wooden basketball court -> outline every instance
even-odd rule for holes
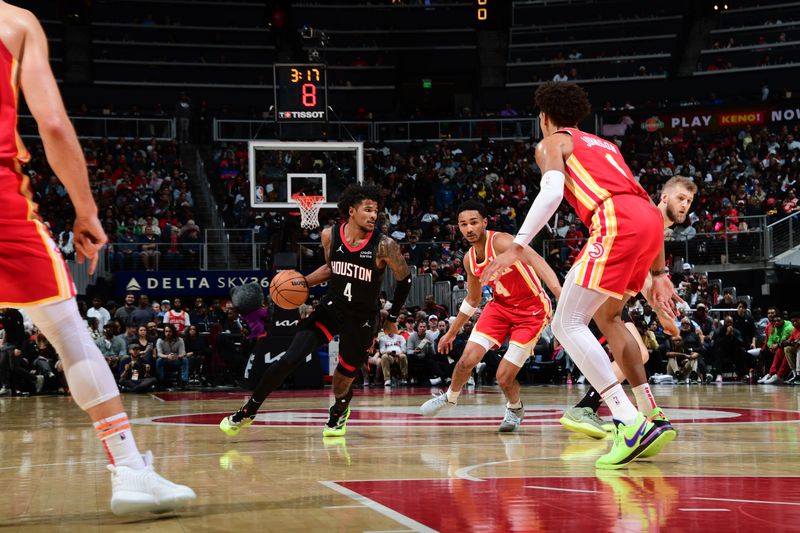
[[[800,460],[797,453],[800,440],[799,389],[784,386],[714,385],[656,386],[653,391],[679,431],[679,438],[655,458],[612,472],[595,471],[594,462],[611,444],[568,433],[557,422],[562,410],[583,395],[583,386],[523,387],[526,419],[518,434],[499,434],[495,431],[503,413],[502,393],[493,386],[462,393],[459,407],[436,419],[422,418],[417,407],[431,395],[431,389],[369,389],[357,391],[346,438],[322,440],[321,433],[330,399],[328,391],[278,392],[267,401],[255,424],[235,438],[228,438],[216,427],[221,417],[238,408],[247,395],[239,392],[191,392],[125,397],[130,418],[137,420],[136,437],[142,450],[152,449],[158,470],[170,479],[192,486],[199,495],[196,503],[176,514],[119,518],[109,513],[110,479],[105,469],[106,457],[87,419],[68,397],[0,398],[1,488],[0,527],[12,531],[263,531],[286,532],[333,531],[688,531],[709,528],[722,531],[769,528],[783,531],[800,528]]]

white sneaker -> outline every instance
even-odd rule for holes
[[[763,383],[765,384],[779,384],[783,383],[783,380],[776,374],[771,376],[768,380]]]
[[[420,408],[423,415],[430,417],[435,416],[445,409],[449,409],[455,407],[456,403],[449,402],[447,396],[446,392],[427,400]]]
[[[389,380],[385,380],[384,385],[384,387],[391,387],[391,379],[387,379]]]
[[[476,375],[480,375],[486,367],[486,363],[482,361],[476,365],[475,370]]]
[[[107,465],[107,469],[111,472],[112,484],[111,511],[117,515],[138,512],[145,512],[162,513],[174,510],[197,498],[195,492],[189,487],[173,483],[156,473],[152,465],[152,454],[149,450],[143,457],[146,465],[144,469],[134,469],[124,466]]]
[[[438,385],[442,383],[442,379],[440,377],[436,377],[436,378],[429,379],[430,385]]]
[[[756,382],[762,384],[766,383],[766,381],[772,377],[770,374],[767,374],[763,376]]]
[[[582,375],[577,379],[576,383],[579,384],[584,384],[585,382],[585,377],[586,376]]]
[[[524,407],[522,407],[513,409],[506,406],[506,413],[504,419],[498,429],[499,432],[513,432],[519,427],[524,417]]]
[[[468,386],[475,386],[475,381],[473,377],[471,376],[470,376],[467,383]]]

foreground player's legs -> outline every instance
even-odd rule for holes
[[[119,396],[119,391],[107,363],[90,337],[83,321],[80,317],[75,300],[70,298],[56,303],[26,307],[25,310],[43,334],[48,338],[59,355],[72,396],[77,404],[90,416],[110,460],[109,469],[112,473],[112,489],[111,510],[116,514],[146,511],[162,512],[174,509],[197,497],[190,488],[172,483],[155,473],[151,466],[152,457],[149,453],[143,458],[136,445],[128,418]]]
[[[250,398],[241,409],[232,415],[224,418],[220,423],[221,430],[230,436],[235,436],[242,428],[251,425],[259,409],[269,394],[281,386],[288,376],[305,361],[306,356],[326,340],[316,328],[302,329],[297,333],[282,357],[265,371]],[[256,355],[262,350],[255,349]],[[263,338],[262,343],[268,340]]]
[[[598,468],[621,468],[637,457],[657,440],[661,430],[639,413],[626,396],[621,386],[614,376],[607,355],[588,327],[590,320],[608,297],[598,292],[583,287],[575,283],[576,272],[574,267],[567,276],[552,325],[555,335],[566,348],[577,365],[593,386],[597,389],[611,410],[615,419],[616,429],[615,440],[610,452],[599,458],[596,464]]]
[[[598,392],[591,384],[584,397],[573,407],[566,410],[560,420],[561,424],[571,431],[579,432],[591,437],[600,439],[605,438],[607,433],[613,431],[613,423],[605,421],[596,415],[603,400]],[[637,343],[642,357],[642,364],[646,364],[649,359],[649,353],[633,323],[625,321],[624,326],[630,331]],[[623,383],[626,378],[616,361],[612,361],[612,371],[619,382]]]

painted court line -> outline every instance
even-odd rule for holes
[[[581,489],[560,488],[554,487],[538,486],[530,485],[526,485],[525,488],[553,491],[573,492],[578,493],[589,493],[596,494],[600,491]]]
[[[367,497],[331,481],[319,481],[319,483],[354,500],[375,511],[397,522],[413,531],[423,533],[436,533],[436,530],[430,528]]]
[[[692,497],[692,499],[699,500],[743,503],[767,504],[770,505],[781,505],[800,506],[800,502],[767,501],[759,500],[735,499],[721,498],[699,497]]]
[[[329,506],[325,506],[322,508],[327,509],[344,509],[359,508],[363,508],[366,506],[359,504],[357,505],[343,505]]]
[[[731,509],[723,508],[679,508],[678,511],[691,512],[729,512]]]

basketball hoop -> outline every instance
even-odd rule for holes
[[[299,205],[301,216],[301,228],[308,229],[313,229],[320,226],[318,217],[319,211],[325,199],[325,196],[307,196],[299,194],[294,194],[291,199]]]

